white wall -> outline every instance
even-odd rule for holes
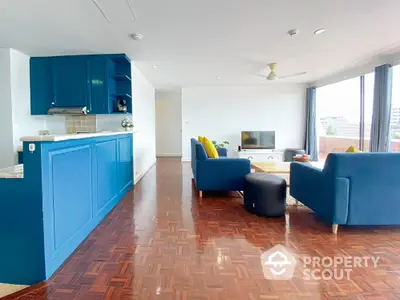
[[[133,107],[133,121],[135,128],[137,131],[134,135],[134,169],[135,183],[152,167],[156,160],[155,141],[155,89],[139,70],[132,63],[132,85]]]
[[[230,142],[229,149],[235,151],[240,143],[240,131],[245,130],[276,130],[276,149],[282,149],[292,147],[303,147],[305,124],[305,103],[306,85],[272,83],[262,87],[258,86],[236,87],[206,87],[186,88],[182,89],[182,116],[183,126],[182,139],[183,151],[182,160],[190,160],[190,138],[202,135],[206,136],[212,140],[222,141],[226,140]]]
[[[0,134],[0,168],[8,167],[14,164],[13,143],[12,118],[11,94],[10,71],[10,50],[0,48]]]
[[[60,117],[56,118],[58,122],[47,122],[48,118],[52,121],[56,119],[52,117],[46,116],[30,116],[30,77],[29,56],[13,49],[0,49],[0,126],[1,130],[0,141],[0,168],[11,166],[17,163],[17,150],[22,144],[19,139],[23,136],[30,135],[37,135],[40,130],[48,129],[48,124],[61,124]]]
[[[180,88],[179,90],[156,91],[155,97],[156,101],[156,152],[157,156],[175,156],[180,157],[182,153],[182,98]]]
[[[51,134],[64,134],[67,132],[66,125],[66,118],[65,116],[57,115],[50,115],[46,116],[43,117],[45,117],[46,129],[50,131]]]
[[[29,61],[30,57],[13,49],[10,50],[11,57],[11,89],[12,111],[13,139],[14,140],[13,145],[14,152],[15,154],[19,146],[22,146],[22,142],[19,141],[20,137],[28,135],[37,135],[40,130],[46,129],[45,116],[34,116],[30,115],[30,70]]]

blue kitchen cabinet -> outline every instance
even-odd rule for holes
[[[126,101],[128,114],[132,112],[132,98],[131,63],[129,58],[123,54],[112,54],[108,55],[87,55],[63,56],[40,58],[31,58],[31,115],[46,115],[50,107],[67,107],[86,106],[91,114],[110,114],[121,113],[117,111],[117,103],[120,98]]]
[[[117,156],[118,154],[117,150],[118,140],[116,139],[107,139],[101,142],[100,142],[95,145],[96,150],[97,162],[97,168],[96,172],[97,178],[97,184],[96,189],[102,192],[98,194],[97,199],[96,206],[94,210],[95,215],[102,213],[104,208],[112,201],[118,196],[117,182],[118,180],[117,176],[118,160]]]
[[[35,58],[31,58],[30,63],[30,76],[31,98],[31,115],[42,115],[47,114],[50,107],[54,105],[54,101],[53,80],[52,73],[51,58],[47,57],[39,57]]]
[[[44,170],[48,184],[48,189],[50,192],[45,191],[42,198],[48,200],[43,202],[43,223],[45,260],[47,259],[45,266],[46,273],[49,274],[55,271],[63,258],[68,256],[71,252],[71,248],[79,246],[80,240],[74,240],[74,236],[78,235],[87,225],[93,217],[93,197],[92,180],[93,176],[92,167],[93,151],[92,146],[88,143],[83,144],[75,143],[73,147],[64,142],[64,146],[58,147],[57,144],[47,144],[50,148],[47,150],[41,149],[46,156],[43,160],[49,169],[49,173]]]
[[[56,57],[52,58],[53,90],[54,88],[54,101],[56,107],[71,107],[86,106],[90,111],[90,94],[88,73],[89,63],[87,56],[65,56],[61,57]]]
[[[124,190],[129,186],[133,185],[133,167],[134,163],[133,158],[133,144],[132,135],[126,135],[128,136],[118,139],[118,162],[119,160],[117,176],[118,174],[118,183],[117,181],[118,190]]]
[[[91,113],[102,114],[106,114],[110,113],[109,102],[109,90],[108,77],[107,60],[106,56],[100,55],[96,55],[94,56],[90,56],[89,61],[90,78],[91,108]]]
[[[24,171],[23,178],[0,179],[0,200],[2,207],[0,211],[0,223],[3,229],[0,236],[0,282],[14,284],[32,285],[50,278],[53,274],[74,251],[79,245],[127,193],[133,187],[133,134],[128,132],[114,135],[51,142],[41,141],[23,143],[24,163]],[[32,143],[35,147],[35,151],[30,151]]]
[[[132,113],[132,97],[131,66],[129,58],[125,55],[119,54],[113,55],[93,55],[89,56],[90,66],[91,96],[92,100],[92,112],[98,114],[118,114],[117,107],[117,101],[120,99],[124,99],[127,103],[127,112]]]

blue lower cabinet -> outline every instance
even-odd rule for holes
[[[0,252],[0,282],[16,284],[33,284],[49,278],[132,187],[133,183],[133,157],[132,134],[128,133],[112,136],[54,142],[34,142],[36,151],[30,152],[28,147],[31,142],[24,144],[24,179],[0,179],[0,202],[2,206],[0,213],[0,229],[1,233]]]
[[[117,160],[117,149],[118,141],[114,139],[100,142],[95,145],[97,157],[97,165],[96,163],[97,170],[97,183],[96,183],[98,192],[99,190],[102,193],[97,195],[97,200],[95,204],[95,215],[101,213],[104,208],[107,208],[107,204],[109,204],[114,198],[118,196],[117,184],[118,168],[119,163]]]
[[[89,144],[67,148],[57,149],[46,151],[49,162],[48,185],[50,192],[49,197],[43,202],[44,216],[45,246],[47,260],[46,269],[46,274],[52,274],[70,253],[70,250],[76,248],[80,241],[79,239],[73,239],[74,235],[82,229],[92,218],[92,192],[91,185],[92,169],[91,165],[92,155],[92,149]]]
[[[118,147],[119,161],[118,168],[119,166],[118,173],[118,183],[119,189],[123,191],[133,185],[133,149],[132,136],[128,137],[119,139],[118,142]]]

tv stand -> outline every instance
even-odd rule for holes
[[[233,151],[233,153],[234,157],[239,158],[246,158],[252,161],[257,162],[273,161],[282,162],[283,160],[283,152],[278,151],[274,150],[244,150],[240,151]]]

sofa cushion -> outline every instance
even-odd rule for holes
[[[207,154],[208,157],[211,158],[218,158],[219,156],[215,146],[214,145],[208,138],[204,137],[203,140],[203,145]]]
[[[198,136],[198,142],[202,144],[203,144],[204,138],[203,136]]]
[[[359,150],[353,146],[351,146],[344,152],[351,153],[358,153],[361,151]]]

